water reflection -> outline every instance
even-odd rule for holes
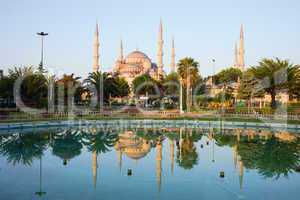
[[[284,131],[272,132],[268,130],[242,129],[200,129],[178,128],[152,129],[132,129],[119,132],[113,129],[105,130],[95,127],[84,127],[82,128],[71,128],[51,131],[49,130],[32,133],[26,133],[18,132],[7,135],[1,135],[0,146],[0,154],[7,159],[7,163],[14,165],[19,164],[29,166],[36,160],[40,160],[40,189],[36,194],[41,196],[45,194],[42,188],[42,158],[46,150],[50,150],[54,156],[59,157],[62,161],[62,165],[67,165],[76,157],[85,152],[91,154],[92,166],[93,184],[96,189],[97,182],[97,174],[99,161],[101,154],[105,154],[111,151],[116,151],[117,159],[120,172],[122,172],[122,161],[125,156],[133,160],[141,160],[148,156],[152,149],[155,153],[157,190],[160,191],[162,186],[163,170],[163,164],[164,160],[169,160],[171,174],[174,174],[174,169],[175,165],[184,170],[190,170],[196,167],[201,159],[208,155],[198,155],[202,151],[203,145],[209,147],[210,161],[213,163],[218,161],[215,157],[215,148],[231,148],[233,155],[233,160],[234,166],[238,172],[240,187],[242,190],[245,169],[250,170],[256,170],[263,178],[267,179],[271,178],[275,180],[281,177],[287,177],[294,172],[300,163],[300,140],[298,135]],[[164,154],[164,148],[168,149],[168,152]]]

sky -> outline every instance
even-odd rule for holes
[[[199,62],[201,75],[205,76],[213,74],[212,59],[216,59],[216,72],[233,65],[234,57],[234,44],[238,42],[240,27],[243,23],[245,34],[245,59],[247,67],[255,65],[262,59],[277,57],[284,59],[289,59],[292,63],[300,64],[300,0],[251,0],[246,1],[228,0],[153,0],[149,1],[139,0],[42,0],[0,0],[0,67],[7,74],[7,69],[15,66],[38,65],[40,61],[40,40],[36,33],[42,31],[50,33],[45,39],[45,66],[52,72],[58,75],[65,73],[73,73],[84,78],[92,71],[93,41],[96,20],[100,24],[100,63],[104,71],[110,71],[113,67],[119,53],[119,44],[122,37],[124,48],[124,54],[126,55],[138,48],[149,56],[156,63],[156,56],[159,22],[162,18],[164,29],[164,69],[168,73],[171,55],[170,50],[172,37],[175,37],[176,61],[187,56],[193,58]]]

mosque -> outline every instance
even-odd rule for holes
[[[158,40],[157,45],[158,43],[157,56],[157,63],[154,62],[144,53],[142,51],[136,50],[130,53],[125,57],[123,53],[123,43],[121,39],[120,45],[120,49],[119,56],[116,60],[115,65],[111,71],[113,74],[117,74],[121,77],[125,78],[129,85],[131,86],[134,79],[138,76],[145,74],[149,74],[153,79],[158,80],[162,79],[165,74],[164,70],[163,57],[164,53],[163,52],[163,47],[164,43],[163,36],[163,25],[161,19],[159,27]],[[98,24],[96,24],[96,28],[94,37],[93,54],[93,71],[101,71],[101,67],[99,63],[99,31]],[[170,62],[171,71],[175,71],[175,50],[174,39],[172,39],[171,52],[171,64]]]

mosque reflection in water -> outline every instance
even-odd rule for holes
[[[163,167],[162,162],[166,160],[170,161],[170,166],[171,174],[173,175],[175,165],[185,170],[190,170],[199,164],[199,154],[202,148],[211,148],[212,155],[211,162],[218,162],[214,156],[214,151],[216,147],[221,148],[231,148],[233,155],[233,163],[238,173],[241,190],[243,186],[243,178],[245,169],[250,170],[256,170],[265,179],[269,178],[276,179],[283,177],[287,177],[291,174],[299,170],[300,146],[300,138],[298,134],[282,131],[275,131],[252,129],[200,129],[178,128],[154,129],[135,129],[119,132],[112,129],[107,130],[99,129],[96,127],[87,127],[85,128],[76,128],[48,130],[39,130],[31,132],[15,132],[11,134],[0,135],[0,156],[4,157],[7,163],[14,165],[20,164],[30,166],[36,160],[40,160],[40,190],[35,194],[40,195],[46,194],[42,190],[42,158],[46,150],[50,151],[53,155],[58,157],[62,160],[62,164],[66,165],[82,153],[90,153],[92,162],[93,185],[97,188],[97,172],[100,170],[98,164],[99,155],[104,154],[110,151],[116,151],[119,169],[122,170],[122,160],[126,157],[137,161],[142,159],[147,156],[152,149],[155,151],[156,173],[156,180],[158,191],[161,191]],[[163,157],[163,149],[168,145],[167,151]]]

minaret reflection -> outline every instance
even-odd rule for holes
[[[242,160],[241,159],[240,157],[239,160],[239,180],[240,190],[244,189],[243,188],[243,184],[244,172],[244,165]]]
[[[179,158],[181,164],[182,161],[182,151],[183,137],[183,129],[185,129],[181,127],[180,130],[179,146],[179,154],[180,152]]]
[[[117,150],[118,160],[119,171],[121,172],[122,170],[122,155],[123,155],[121,150]]]
[[[170,145],[170,153],[171,167],[171,172],[173,176],[174,173],[174,140],[173,139],[169,139]]]
[[[238,153],[237,152],[237,145],[234,145],[233,148],[233,155],[235,170],[237,166]]]
[[[160,192],[161,188],[161,183],[162,167],[162,142],[161,138],[159,138],[156,145],[156,150],[157,148],[156,155],[156,178],[157,182],[158,192]]]
[[[97,155],[96,151],[93,151],[92,156],[92,166],[93,182],[94,188],[96,188],[97,182],[97,172],[98,166],[97,159]]]

